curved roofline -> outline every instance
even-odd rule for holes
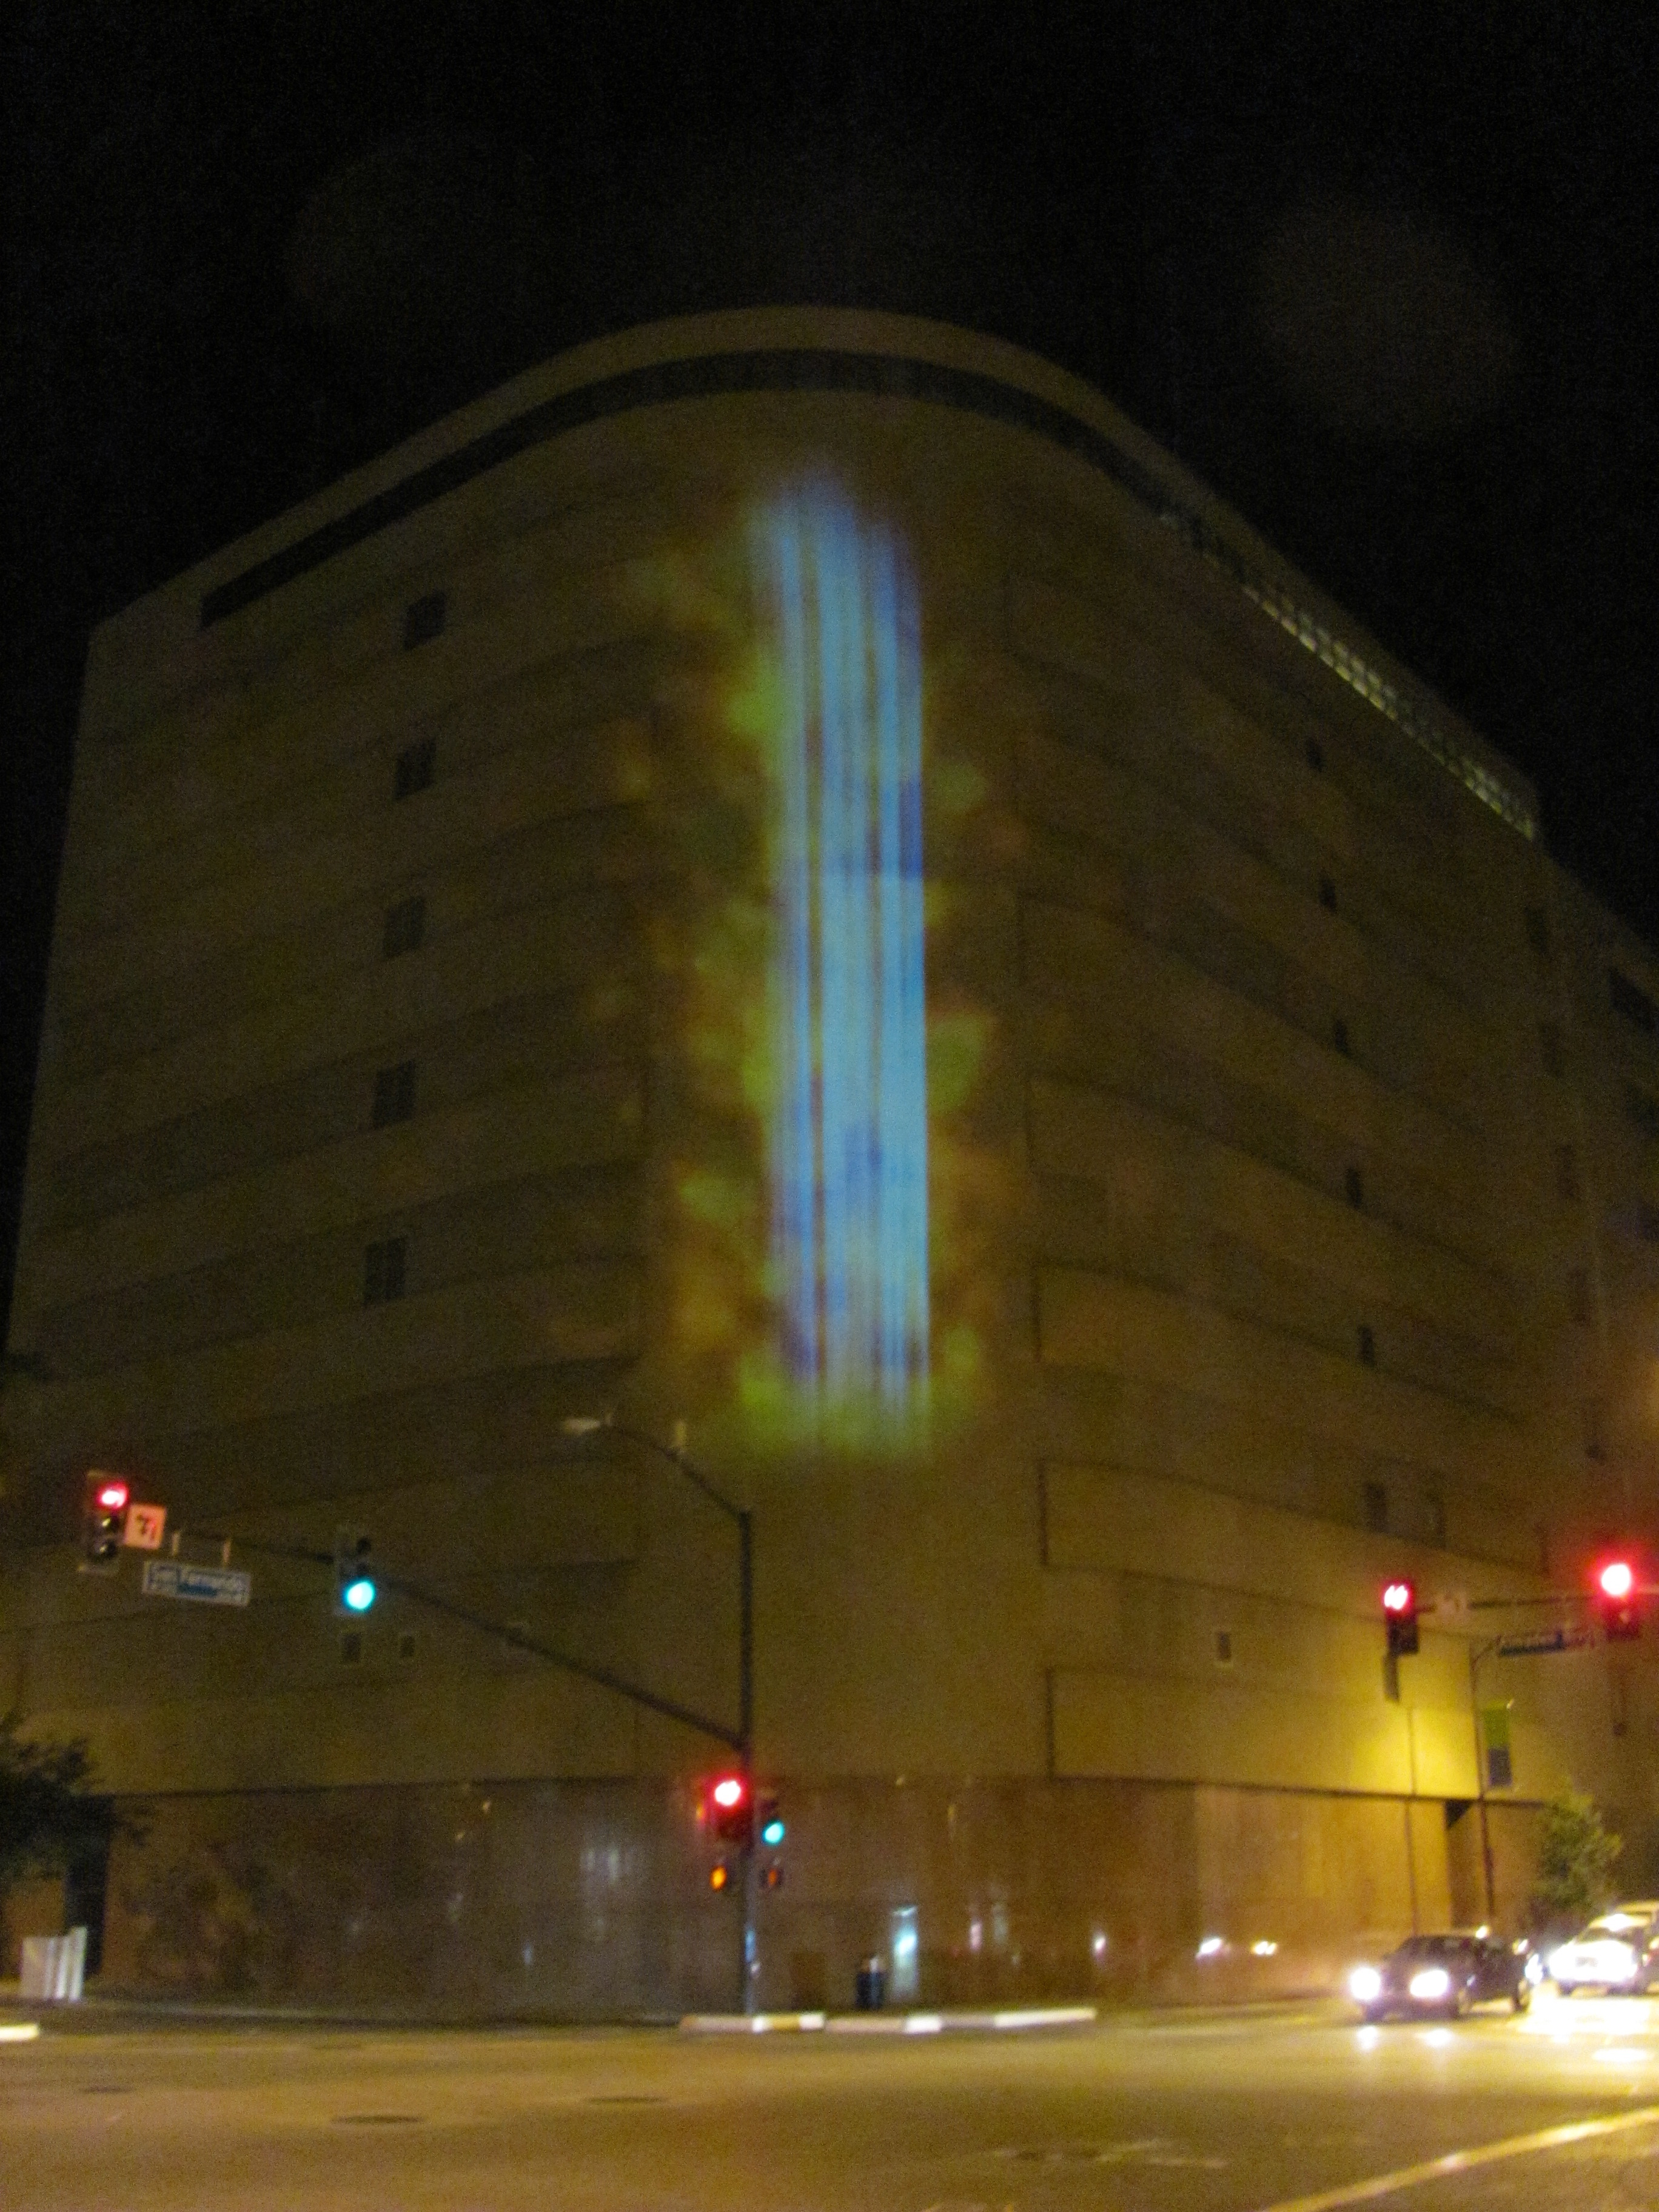
[[[1081,380],[1008,343],[917,319],[829,308],[772,308],[678,319],[642,326],[561,354],[343,481],[317,502],[335,511],[204,589],[199,625],[206,629],[525,451],[584,425],[649,405],[752,392],[849,392],[941,405],[1035,433],[1106,476],[1236,584],[1250,601],[1523,837],[1536,836],[1535,800],[1529,785],[1501,756],[1457,726],[1413,677],[1378,665],[1388,659],[1329,602],[1326,603],[1238,516]]]

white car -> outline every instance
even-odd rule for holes
[[[1595,1987],[1613,1991],[1644,1992],[1659,1977],[1659,1901],[1638,1900],[1624,1904],[1599,1917],[1574,1938],[1549,1953],[1546,1970],[1559,1991],[1566,1995],[1581,1987]]]

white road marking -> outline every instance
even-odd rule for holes
[[[1473,2148],[1355,2183],[1275,2203],[1261,2212],[1335,2212],[1335,2209],[1382,2198],[1425,2183],[1498,2161],[1659,2122],[1659,2105],[1634,2112],[1563,2125]]]
[[[1167,2138],[1146,2138],[1102,2146],[1000,2147],[993,2154],[1000,2159],[1027,2163],[1113,2165],[1131,2160],[1150,2166],[1164,2167],[1192,2167],[1223,2171],[1229,2162],[1223,2157],[1185,2153],[1179,2145]]]

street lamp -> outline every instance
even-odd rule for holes
[[[560,1422],[564,1435],[581,1439],[604,1431],[620,1436],[666,1461],[735,1525],[738,1533],[739,1589],[738,1718],[735,1736],[720,1733],[736,1753],[743,1779],[752,1801],[753,1656],[752,1516],[750,1510],[736,1505],[708,1480],[678,1443],[671,1444],[608,1416],[571,1415]],[[756,2001],[755,1856],[752,1846],[744,1854],[744,1899],[742,1980],[744,2013],[753,2014]]]

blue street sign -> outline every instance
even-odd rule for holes
[[[1559,1628],[1501,1640],[1497,1648],[1498,1656],[1542,1656],[1587,1647],[1593,1641],[1589,1630]]]
[[[142,1583],[143,1595],[214,1604],[246,1607],[251,1598],[251,1575],[245,1571],[191,1564],[170,1559],[149,1559],[144,1562]]]

